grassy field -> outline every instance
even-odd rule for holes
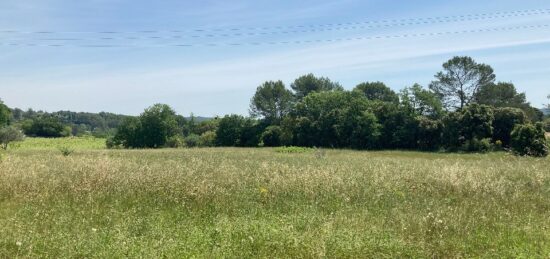
[[[346,257],[350,258],[435,257],[550,258],[550,159],[519,158],[501,152],[483,155],[437,154],[410,152],[392,152],[318,151],[285,153],[272,149],[236,149],[124,150],[78,149],[66,158],[56,149],[27,148],[28,142],[4,154],[0,166],[0,258],[29,257],[91,257],[104,258],[141,257],[145,258],[160,257],[238,258],[255,257]]]
[[[92,137],[71,137],[67,138],[26,138],[24,141],[11,144],[13,149],[20,149],[27,150],[31,149],[35,150],[54,149],[66,148],[75,149],[105,149],[106,147],[105,139]]]

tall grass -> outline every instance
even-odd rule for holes
[[[467,155],[406,152],[362,152],[326,150],[323,159],[317,159],[315,153],[279,153],[272,149],[228,149],[157,150],[81,150],[65,158],[56,150],[15,149],[9,152],[0,164],[0,257],[185,257],[273,257],[277,258],[298,257],[444,257],[543,258],[550,255],[550,159],[519,158],[503,153]]]

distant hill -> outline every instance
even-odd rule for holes
[[[546,116],[550,115],[550,109],[548,108],[544,108],[546,109],[541,109],[541,111],[545,114],[543,115],[548,115]]]
[[[195,116],[194,118],[195,122],[199,123],[204,121],[208,121],[213,119],[215,119],[211,117],[207,117]],[[188,120],[191,118],[189,117],[185,117],[186,120]]]

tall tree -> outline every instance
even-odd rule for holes
[[[494,83],[495,79],[494,71],[489,65],[477,63],[470,57],[463,56],[465,57],[455,57],[443,64],[443,71],[439,72],[435,75],[436,80],[431,83],[430,88],[433,91],[439,96],[447,108],[455,108],[462,109],[474,100],[474,97],[481,87],[487,85]]]
[[[397,94],[382,82],[366,82],[358,85],[354,88],[354,91],[364,94],[367,99],[372,100],[378,100],[386,102],[397,103],[399,102],[399,98]]]
[[[291,85],[291,87],[293,90],[297,99],[300,100],[307,96],[309,94],[314,92],[335,91],[339,91],[344,89],[339,83],[333,82],[329,79],[324,77],[319,77],[321,78],[316,77],[312,74],[308,74],[300,77],[294,81]]]
[[[411,87],[406,88],[401,91],[401,98],[404,105],[409,107],[415,112],[420,115],[426,116],[430,118],[440,118],[443,114],[443,105],[437,95],[431,91],[423,88],[420,84],[415,84]]]
[[[8,125],[10,121],[11,113],[10,109],[0,100],[0,127]]]
[[[285,88],[285,86],[282,81],[268,81],[258,87],[254,96],[252,97],[250,107],[250,114],[255,117],[262,117],[270,123],[277,123],[291,110],[293,103],[293,96],[291,91]]]
[[[521,108],[528,107],[531,105],[526,101],[526,97],[525,93],[518,93],[514,84],[510,83],[500,82],[496,84],[490,84],[482,85],[477,93],[475,93],[475,102],[481,104],[489,105],[495,107],[508,107]]]
[[[141,136],[143,140],[144,147],[152,148],[156,148],[164,146],[168,138],[178,135],[180,131],[177,120],[177,116],[174,110],[169,106],[165,104],[156,104],[147,109],[140,115],[141,129]]]

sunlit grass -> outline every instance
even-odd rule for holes
[[[80,150],[66,157],[56,150],[37,150],[20,148],[8,151],[0,165],[0,257],[157,257],[236,257],[268,257],[273,258],[310,257],[437,257],[544,258],[550,256],[550,159],[519,158],[503,153],[461,155],[411,152],[363,152],[326,150],[322,157],[313,152],[284,154],[271,149],[239,149],[235,148],[163,150]]]
[[[78,137],[56,138],[27,138],[21,142],[16,142],[11,144],[11,148],[27,150],[32,149],[54,149],[56,150],[61,148],[82,149],[102,149],[106,148],[105,139],[92,137]]]

